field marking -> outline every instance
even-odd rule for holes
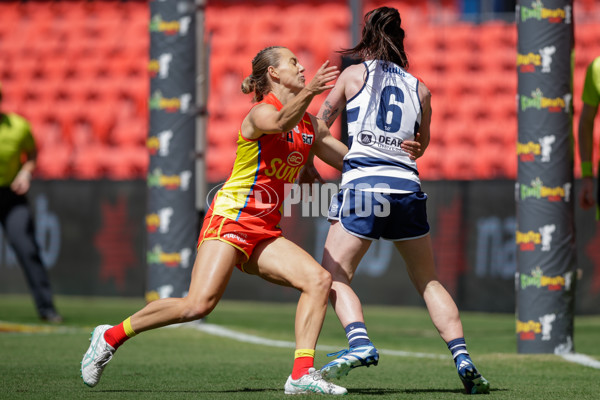
[[[585,366],[597,369],[600,369],[600,361],[593,358],[584,354],[578,353],[573,353],[569,354],[561,354],[561,357],[567,361],[579,364]]]
[[[295,342],[277,340],[273,340],[253,335],[242,333],[220,326],[204,322],[202,323],[193,323],[187,326],[197,330],[217,336],[224,337],[238,341],[248,343],[259,344],[274,347],[291,348],[295,348]],[[418,352],[399,351],[395,350],[378,349],[380,354],[395,356],[421,358],[442,359],[446,359],[450,356]],[[321,345],[317,345],[317,350],[330,351],[338,351],[340,347]]]
[[[274,347],[291,348],[295,348],[295,342],[269,339],[253,335],[241,333],[224,327],[208,323],[203,322],[201,323],[193,323],[186,325],[192,328],[213,335],[227,338],[241,342],[264,345]],[[380,354],[393,356],[404,357],[440,359],[447,359],[448,356],[430,353],[402,351],[396,350],[378,349]],[[567,361],[579,364],[585,366],[600,369],[600,361],[586,355],[577,353],[571,354],[564,354],[560,356]],[[321,345],[317,345],[317,350],[328,351],[334,351],[339,350],[339,347]]]
[[[186,326],[216,336],[223,337],[242,342],[270,346],[270,347],[295,348],[295,342],[268,339],[254,335],[246,334],[213,324],[202,322],[190,322],[192,323],[170,325],[170,327]],[[23,333],[28,334],[51,333],[80,333],[94,328],[73,327],[47,325],[25,324],[15,323],[4,321],[0,321],[0,333]],[[600,361],[581,353],[572,353],[570,354],[561,354],[560,357],[567,361],[579,364],[583,366],[600,369]],[[379,353],[386,355],[404,357],[440,359],[446,359],[447,356],[437,354],[383,349],[378,349]],[[337,351],[340,347],[321,345],[317,345],[317,350],[328,351]]]
[[[0,321],[0,333],[23,333],[28,334],[51,333],[81,333],[83,330],[83,328],[77,327],[71,327],[59,325],[28,324],[16,323],[4,321]]]

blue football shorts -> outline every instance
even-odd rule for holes
[[[414,239],[427,235],[430,229],[427,218],[426,207],[427,194],[423,192],[407,193],[393,193],[389,194],[377,192],[363,191],[348,189],[343,189],[333,196],[330,205],[328,216],[329,221],[338,220],[345,230],[357,237],[376,240],[381,238],[394,241]]]

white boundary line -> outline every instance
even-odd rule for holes
[[[245,334],[220,326],[203,322],[190,322],[192,323],[170,325],[170,327],[185,326],[216,336],[223,337],[242,342],[263,345],[272,347],[291,348],[295,348],[295,342],[268,339],[253,335]],[[10,323],[12,322],[0,321],[0,325],[4,325],[16,330],[10,333],[32,334],[47,333],[79,333],[89,328],[81,328],[60,326]],[[559,354],[564,360],[582,365],[583,366],[600,369],[600,361],[581,353]],[[380,354],[403,357],[438,359],[445,359],[448,357],[443,355],[428,353],[402,351],[396,350],[378,349]],[[332,346],[318,345],[316,349],[326,351],[335,351],[340,348]]]
[[[245,334],[217,325],[201,322],[203,323],[191,323],[186,325],[192,328],[212,335],[223,337],[242,342],[269,346],[274,347],[291,348],[295,348],[295,342],[268,339],[250,334]],[[402,357],[424,358],[435,359],[447,359],[448,357],[443,355],[428,353],[381,349],[378,350],[380,354]],[[578,353],[560,355],[564,360],[585,366],[600,369],[600,361],[586,355]],[[332,346],[318,345],[316,350],[333,351],[339,350],[339,348]]]
[[[238,341],[243,342],[264,345],[274,347],[291,348],[295,348],[295,342],[268,339],[254,335],[244,334],[233,330],[209,323],[197,323],[188,325],[194,329],[217,336],[224,337]],[[426,358],[439,359],[446,359],[450,356],[446,356],[435,354],[380,349],[379,349],[378,350],[380,354],[404,357]],[[339,350],[339,347],[318,345],[316,350],[335,351]]]
[[[568,354],[562,354],[561,357],[567,361],[579,364],[585,366],[597,369],[600,369],[600,361],[593,358],[584,354],[578,353],[572,353]]]

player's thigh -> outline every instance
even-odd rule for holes
[[[330,276],[311,255],[294,243],[283,237],[279,237],[261,242],[254,250],[248,262],[244,265],[244,269],[247,273],[257,275],[268,281],[281,285],[298,288],[302,288],[314,280],[326,279]]]
[[[428,234],[419,238],[393,242],[405,261],[408,273],[413,283],[421,294],[427,283],[433,280],[437,280],[437,276],[435,270],[435,263],[430,235]]]
[[[325,244],[322,261],[323,267],[330,272],[335,280],[343,277],[351,281],[358,265],[370,246],[371,240],[358,237],[346,231],[340,222],[334,221],[330,227]]]
[[[208,298],[214,298],[219,299],[222,295],[228,283],[235,265],[245,258],[242,252],[229,244],[218,240],[209,240],[203,242],[198,250],[192,273],[188,297],[200,300]]]

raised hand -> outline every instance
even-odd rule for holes
[[[334,83],[329,85],[327,83],[337,78],[340,72],[336,66],[329,66],[329,60],[327,60],[319,69],[313,78],[310,82],[305,88],[316,94],[319,94],[325,91],[334,87]]]

